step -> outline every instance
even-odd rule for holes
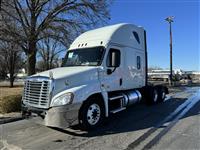
[[[116,113],[126,109],[126,107],[121,107],[123,108],[119,108],[111,111],[110,112],[115,114]]]
[[[112,100],[110,101],[114,100],[119,99],[124,97],[121,95],[119,96],[117,96],[109,98],[109,100]]]

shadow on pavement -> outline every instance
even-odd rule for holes
[[[52,128],[50,129],[53,129],[63,133],[75,136],[88,137],[92,137],[120,133],[129,132],[155,127],[162,121],[171,113],[181,104],[187,99],[178,98],[174,99],[167,100],[166,102],[151,106],[146,106],[145,104],[141,104],[129,107],[129,108],[119,113],[110,116],[102,126],[97,128],[98,129],[85,132],[87,131],[80,131],[80,129],[78,125],[74,126],[71,127],[66,129]]]

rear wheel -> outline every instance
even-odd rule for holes
[[[158,102],[163,102],[166,96],[166,92],[164,88],[162,86],[158,86],[157,88],[158,94]]]
[[[103,123],[105,116],[105,109],[102,101],[97,99],[91,99],[87,101],[83,104],[83,105],[80,112],[79,117],[79,122],[82,129],[87,130],[95,128]]]
[[[151,105],[157,103],[158,101],[158,92],[156,88],[152,86],[148,86],[145,90],[145,97],[146,103]]]

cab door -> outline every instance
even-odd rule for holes
[[[110,47],[108,51],[105,59],[104,62],[103,68],[100,69],[99,72],[100,81],[102,90],[109,91],[113,91],[122,90],[123,88],[123,71],[122,73],[123,63],[122,59],[123,57],[123,53],[120,47],[113,46],[111,47]],[[112,59],[116,58],[115,59],[115,60]],[[115,65],[117,66],[112,66]]]

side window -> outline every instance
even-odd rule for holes
[[[137,32],[134,31],[132,32],[135,38],[138,43],[139,44],[140,44],[140,40],[139,36]]]
[[[118,64],[118,66],[120,66],[121,60],[121,55],[120,50],[111,48],[109,51],[107,59],[107,64],[106,62],[107,66],[108,67],[112,67],[113,62],[111,62],[115,60],[113,60],[113,56],[115,55],[116,60],[114,61],[118,60],[117,62]]]
[[[141,69],[141,57],[139,56],[137,56],[137,68],[138,70]]]

